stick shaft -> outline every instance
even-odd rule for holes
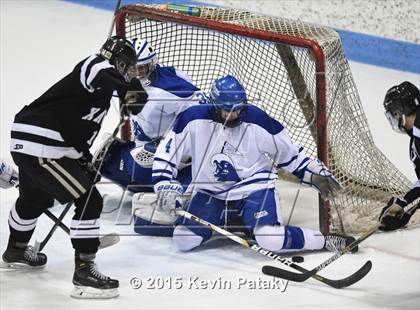
[[[256,252],[273,260],[279,261],[285,265],[293,268],[303,273],[311,272],[310,271],[296,264],[292,261],[268,250],[262,248],[257,245],[252,245],[246,240],[225,230],[198,217],[184,210],[176,210],[176,214],[201,224],[208,227],[212,230],[246,247],[251,249]],[[334,280],[330,280],[316,274],[312,276],[315,279],[328,285],[334,286]]]
[[[115,23],[115,16],[117,12],[119,9],[121,2],[121,0],[117,0],[115,10],[114,8],[114,13],[113,15],[111,24],[108,36],[108,40],[112,35],[113,30]]]

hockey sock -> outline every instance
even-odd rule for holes
[[[254,233],[257,243],[262,247],[275,252],[286,252],[300,250],[315,250],[322,249],[325,242],[325,238],[319,231],[287,225],[286,226],[274,225],[264,225],[255,228]]]
[[[15,241],[9,237],[8,245],[7,248],[18,248],[22,249],[26,248],[29,242],[19,242]]]
[[[96,254],[77,253],[76,254],[76,258],[80,259],[81,260],[86,262],[93,261],[94,261],[94,260],[96,256]]]

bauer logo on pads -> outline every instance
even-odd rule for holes
[[[268,212],[265,210],[257,212],[254,213],[254,218],[257,219],[264,217],[268,215]]]

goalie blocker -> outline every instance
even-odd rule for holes
[[[178,216],[171,212],[166,211],[158,207],[157,202],[157,195],[154,193],[135,193],[132,198],[132,212],[134,220],[134,231],[139,234],[149,236],[172,237],[176,223],[177,225]],[[228,230],[232,232],[242,232],[249,237],[243,223],[239,218],[239,217],[229,213],[229,219],[226,224]],[[191,197],[188,195],[183,195],[175,201],[173,202],[177,209],[184,209],[188,204]]]
[[[132,210],[134,218],[134,231],[137,233],[142,235],[171,237],[173,234],[174,226],[177,216],[164,211],[158,207],[156,203],[157,199],[157,195],[153,193],[135,193],[132,198]]]

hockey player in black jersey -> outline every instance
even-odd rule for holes
[[[385,96],[384,103],[385,113],[388,120],[394,130],[398,132],[407,134],[411,137],[410,144],[410,157],[415,167],[415,171],[418,179],[413,188],[408,191],[403,197],[392,197],[386,206],[382,210],[379,219],[383,226],[379,229],[386,231],[398,229],[406,225],[415,211],[420,207],[420,202],[417,207],[409,213],[405,207],[420,197],[420,92],[418,88],[409,82],[404,82],[389,89]]]
[[[110,298],[118,296],[119,281],[103,275],[97,270],[94,260],[99,244],[99,219],[102,209],[103,199],[95,186],[96,172],[93,168],[89,149],[100,130],[101,124],[110,106],[110,101],[114,93],[122,100],[130,86],[127,71],[136,64],[136,54],[132,43],[119,37],[112,37],[106,41],[98,54],[94,54],[78,63],[72,71],[48,90],[40,97],[16,114],[11,130],[11,155],[19,170],[19,197],[10,212],[9,221],[10,235],[7,248],[2,257],[4,262],[10,265],[22,264],[34,267],[43,267],[48,260],[45,254],[36,252],[28,244],[33,233],[39,216],[47,209],[53,206],[54,198],[63,204],[74,201],[75,211],[70,227],[71,242],[75,251],[75,269],[73,280],[75,288],[71,296],[81,298]]]

